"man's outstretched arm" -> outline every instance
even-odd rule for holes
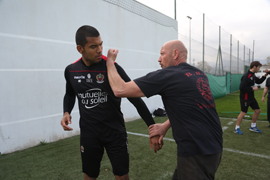
[[[122,79],[118,73],[116,68],[114,64],[114,62],[117,56],[118,50],[114,49],[109,49],[107,57],[107,71],[110,85],[116,97],[142,97],[146,96],[144,94],[134,81],[126,82]]]

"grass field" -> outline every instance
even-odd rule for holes
[[[216,106],[217,111],[220,117],[226,117],[237,118],[237,116],[238,116],[241,110],[239,97],[240,93],[240,91],[237,91],[226,96],[215,100]],[[267,120],[267,116],[265,115],[261,115],[267,113],[267,103],[268,102],[263,103],[261,99],[262,99],[263,89],[259,89],[259,90],[254,92],[255,97],[259,105],[262,114],[260,115],[258,119],[261,120]],[[254,111],[249,106],[248,113],[253,113]],[[250,116],[249,118],[247,117],[244,119],[252,119],[252,114],[246,114]],[[225,112],[239,112],[239,113],[223,113]],[[264,99],[267,101],[267,97]]]
[[[0,180],[72,180],[83,179],[83,174],[81,170],[80,148],[79,143],[79,136],[75,136],[70,138],[65,139],[52,143],[48,143],[43,142],[38,146],[10,154],[0,155]],[[224,130],[223,139],[224,137],[224,148],[222,160],[216,175],[217,180],[270,180],[270,128],[268,128],[268,122],[264,120],[257,122],[258,127],[264,132],[260,134],[254,133],[249,131],[251,120],[242,120],[241,129],[244,135],[237,135],[233,133],[235,125],[235,119],[229,118],[221,118],[221,123]],[[130,158],[130,171],[129,175],[131,180],[170,180],[176,166],[176,143],[170,140],[173,139],[171,130],[168,131],[166,137],[163,148],[156,154],[150,149],[148,138],[143,136],[148,134],[148,130],[142,119],[126,123],[126,128],[129,133],[128,135]],[[234,105],[240,101],[231,104],[228,99],[233,100],[233,97],[239,99],[238,95],[230,95],[216,100],[216,104],[218,112],[229,111],[240,111],[240,105]],[[104,180],[114,180],[109,159],[105,153],[102,162],[99,179]],[[158,123],[164,122],[167,119],[158,117],[154,119]],[[230,109],[233,105],[238,106],[234,109]],[[234,118],[238,117],[235,114]],[[136,135],[130,133],[137,133]]]

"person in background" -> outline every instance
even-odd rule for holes
[[[262,97],[262,102],[265,102],[265,97],[267,94],[268,92],[267,105],[267,119],[269,123],[268,127],[270,127],[270,98],[269,94],[270,88],[269,90],[270,86],[270,78],[267,78],[265,85],[265,86]]]
[[[266,78],[268,70],[265,71],[266,73],[263,77],[259,78],[255,76],[255,72],[256,74],[260,69],[262,65],[259,61],[254,61],[250,64],[250,68],[247,73],[244,74],[241,79],[240,88],[240,99],[241,111],[237,119],[236,125],[235,128],[234,133],[241,135],[243,135],[243,134],[240,129],[240,125],[242,121],[242,120],[246,114],[249,106],[254,110],[254,114],[253,114],[251,126],[249,130],[253,132],[261,133],[262,131],[258,129],[256,123],[259,115],[261,111],[257,102],[254,96],[254,91],[258,91],[258,87],[254,85],[256,84],[261,84]]]

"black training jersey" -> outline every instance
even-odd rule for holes
[[[161,95],[164,105],[170,121],[173,133],[173,136],[177,144],[177,148],[178,156],[184,156],[214,154],[222,152],[222,144],[223,144],[221,123],[215,108],[215,103],[209,86],[208,79],[204,72],[186,63],[181,63],[176,66],[172,66],[150,73],[143,77],[133,80],[135,82],[146,96],[149,97],[157,94]]]
[[[102,133],[109,129],[111,131],[118,132],[120,133],[125,131],[125,127],[123,115],[120,108],[121,98],[116,97],[113,92],[110,86],[107,75],[106,57],[102,55],[102,59],[99,63],[86,66],[82,59],[80,59],[72,64],[66,67],[65,71],[66,87],[66,93],[64,99],[64,112],[68,112],[71,113],[75,102],[75,96],[77,96],[79,108],[80,116],[80,120],[81,136],[87,136],[91,132]],[[148,126],[155,123],[149,111],[143,101],[139,98],[128,98],[128,99],[135,107]],[[116,63],[115,64],[116,68],[119,74],[126,82],[130,80],[123,69]]]
[[[267,78],[265,85],[267,88],[268,86],[268,93],[267,91],[268,95],[268,99],[270,99],[270,95],[269,97],[270,91],[270,78]]]
[[[254,73],[249,70],[248,71],[248,72],[243,75],[241,79],[240,88],[239,86],[240,92],[240,98],[246,100],[253,100],[254,98],[254,93],[253,88],[255,84],[255,83],[260,84],[267,78],[264,76],[261,78],[256,77]]]

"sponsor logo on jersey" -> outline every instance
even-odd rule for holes
[[[97,82],[98,83],[103,83],[104,81],[104,75],[100,73],[96,76]]]
[[[81,79],[80,80],[79,78],[78,83],[81,83]]]
[[[78,93],[78,97],[83,105],[86,107],[84,108],[90,109],[95,107],[99,105],[100,104],[107,102],[108,97],[107,99],[108,93],[106,92],[102,92],[102,90],[98,88],[88,89],[85,93]]]
[[[84,148],[85,147],[81,146],[81,152],[84,153]]]
[[[88,73],[87,76],[86,82],[92,82],[91,75],[92,74]]]
[[[85,79],[85,76],[81,76],[83,75],[79,76],[74,76],[74,79]]]

